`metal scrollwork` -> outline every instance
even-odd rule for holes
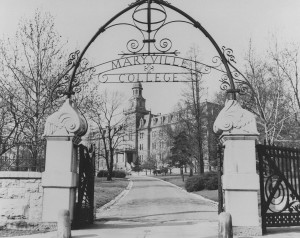
[[[225,73],[224,76],[223,74],[220,80],[221,84],[220,86],[221,90],[222,90],[226,91],[230,89],[230,85],[228,77]]]
[[[98,81],[101,83],[106,83],[108,80],[108,76],[105,74],[98,74]]]
[[[235,58],[235,56],[233,54],[233,50],[231,48],[227,48],[224,46],[222,46],[222,50],[224,55],[229,62],[231,62],[236,63]]]
[[[154,70],[154,66],[152,64],[148,64],[144,66],[144,71],[147,71],[149,73]]]
[[[73,66],[77,63],[78,57],[80,53],[80,52],[81,51],[77,50],[74,52],[70,53],[66,66]]]
[[[141,16],[144,11],[147,16],[148,7],[141,4],[137,6],[133,12],[132,17],[133,24],[125,24],[130,26],[134,26],[135,29],[139,30],[143,37],[142,43],[135,39],[128,40],[126,47],[129,53],[123,53],[120,55],[137,54],[148,54],[146,55],[154,54],[158,54],[160,53],[165,54],[169,54],[178,55],[179,52],[176,49],[174,52],[170,52],[172,46],[172,42],[169,38],[164,38],[157,42],[156,35],[160,29],[166,25],[170,23],[169,21],[167,24],[167,14],[164,6],[159,3],[152,3],[150,9],[152,13],[150,19],[141,17]],[[160,1],[159,2],[170,5],[167,1]],[[153,51],[156,48],[157,52]],[[137,2],[130,4],[132,5]],[[149,47],[144,47],[147,45]]]
[[[132,39],[128,41],[126,46],[128,51],[131,53],[136,53],[140,51],[142,51],[140,50],[144,47],[144,43],[140,48],[140,45],[138,41],[134,39]]]
[[[160,52],[165,53],[169,51],[172,47],[172,43],[170,39],[166,38],[165,38],[161,40],[159,44],[159,48],[155,43],[154,45],[156,49]]]

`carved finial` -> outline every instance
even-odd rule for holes
[[[256,121],[254,114],[242,108],[239,103],[235,100],[228,100],[225,104],[225,106],[221,111],[216,119],[215,123],[214,124],[214,132],[217,133],[221,132],[225,132],[228,134],[236,134],[240,135],[245,134],[257,135],[259,134],[257,130]]]
[[[75,105],[73,105],[70,99],[66,99],[66,100],[59,110],[48,117],[45,124],[44,136],[46,137],[51,136],[82,136],[86,133],[87,129],[88,128],[86,119],[80,114]]]

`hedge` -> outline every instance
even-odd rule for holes
[[[186,182],[185,183],[185,187],[188,192],[199,191],[204,190],[202,189],[213,190],[218,189],[218,177],[216,172],[207,172],[201,175],[198,175],[187,178]]]
[[[112,172],[112,177],[119,178],[125,178],[126,176],[126,172],[122,170],[117,170]],[[107,177],[108,175],[108,171],[106,170],[100,170],[97,175],[97,177]]]

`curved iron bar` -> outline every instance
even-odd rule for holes
[[[160,42],[160,46],[162,48],[167,48],[166,50],[159,49],[156,45],[154,41],[154,46],[159,52],[163,52],[164,53],[168,51],[172,48],[172,42],[171,40],[167,38],[163,38]],[[156,38],[157,32],[158,34],[160,30],[167,25],[171,24],[172,23],[184,23],[188,24],[193,25],[192,23],[187,21],[181,20],[172,20],[174,21],[165,22],[159,27],[155,30],[155,32],[153,36],[154,40]],[[169,43],[170,45],[168,49],[168,45],[161,46],[162,43],[161,43],[163,40],[167,40],[171,43]],[[177,53],[179,52],[175,51],[175,55],[179,54]]]
[[[70,98],[71,98],[72,92],[72,85],[75,78],[76,71],[80,64],[80,62],[87,50],[90,46],[97,38],[99,35],[105,31],[107,26],[120,16],[135,7],[148,1],[146,0],[142,0],[137,2],[136,2],[127,7],[118,13],[109,20],[101,27],[99,29],[91,39],[80,54],[74,67],[71,77],[68,90],[68,94],[67,97]]]
[[[230,70],[227,59],[214,39],[202,25],[192,17],[183,11],[167,2],[160,0],[140,0],[133,3],[115,15],[100,28],[88,43],[80,54],[74,67],[71,77],[69,87],[69,91],[67,95],[70,99],[72,92],[72,85],[75,78],[76,71],[80,64],[81,59],[87,50],[94,41],[100,34],[104,32],[109,25],[111,23],[120,16],[137,6],[147,3],[148,5],[148,34],[152,33],[151,32],[151,23],[150,25],[151,17],[151,12],[150,7],[151,3],[155,3],[166,7],[171,9],[180,14],[192,22],[195,28],[199,29],[209,40],[217,51],[226,70],[226,73],[230,84],[230,88],[227,93],[231,94],[231,99],[236,99],[236,93],[240,92],[235,87],[233,77]]]
[[[230,98],[236,100],[236,93],[240,92],[235,87],[232,74],[231,73],[227,60],[224,55],[220,48],[214,39],[200,23],[183,11],[178,8],[163,1],[159,0],[152,0],[152,2],[154,2],[158,4],[161,4],[177,12],[191,21],[197,29],[198,29],[208,38],[215,48],[220,56],[224,66],[226,70],[227,76],[229,80],[230,85],[230,89],[226,91],[229,93],[233,96]]]

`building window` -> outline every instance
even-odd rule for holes
[[[140,139],[143,139],[144,133],[140,133]]]
[[[156,149],[156,143],[154,141],[152,144],[152,148],[155,149]]]
[[[132,133],[129,133],[129,141],[132,141],[133,139],[133,137]]]
[[[140,150],[143,150],[143,144],[140,144]]]

